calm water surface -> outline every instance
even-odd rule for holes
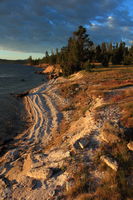
[[[21,100],[17,100],[17,99],[10,95],[10,93],[20,93],[35,87],[46,81],[46,79],[44,75],[36,74],[34,73],[36,69],[36,68],[30,66],[26,66],[17,64],[0,64],[0,144],[3,137],[9,136],[11,134],[16,131],[17,133],[19,130],[20,126],[24,126],[23,125],[22,121],[20,121],[20,117],[22,114],[23,106]]]

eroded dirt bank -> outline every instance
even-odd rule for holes
[[[27,119],[30,125],[28,129],[14,139],[14,143],[11,150],[0,158],[0,199],[17,200],[44,200],[83,199],[82,197],[78,197],[76,186],[84,190],[78,193],[81,194],[86,192],[94,193],[104,175],[102,171],[98,170],[96,163],[95,155],[99,153],[102,140],[109,142],[105,134],[101,135],[101,130],[105,123],[111,122],[115,128],[121,132],[123,130],[119,125],[121,115],[119,106],[116,104],[107,104],[107,100],[104,99],[101,94],[95,92],[96,88],[100,83],[91,84],[93,83],[82,73],[78,73],[67,79],[60,77],[56,80],[52,80],[30,91],[28,95],[24,97],[24,101],[27,112]],[[106,156],[100,158],[108,165],[112,173],[116,173],[118,166],[117,160],[111,160]],[[87,186],[83,185],[88,177],[90,181]],[[113,136],[115,142],[120,139],[118,135]],[[108,95],[114,95],[112,91]],[[87,178],[85,173],[87,169]],[[88,187],[88,189],[82,188],[83,187]]]

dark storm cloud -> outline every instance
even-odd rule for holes
[[[58,47],[60,47],[65,44],[67,39],[70,35],[72,31],[80,25],[86,25],[90,34],[92,39],[96,42],[100,42],[102,40],[112,40],[110,41],[121,40],[124,36],[126,40],[127,39],[132,40],[132,33],[133,21],[129,15],[128,11],[121,6],[123,1],[115,0],[69,0],[65,1],[57,0],[0,0],[0,49],[15,50],[23,51],[28,52],[43,52],[47,49],[52,49]]]

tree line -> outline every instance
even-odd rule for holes
[[[130,48],[126,46],[126,43],[122,41],[118,43],[119,42],[113,43],[106,43],[104,42],[100,45],[96,45],[91,41],[86,29],[82,26],[79,26],[77,31],[73,32],[72,36],[69,38],[66,46],[61,48],[60,50],[56,49],[56,52],[52,51],[50,55],[47,50],[45,54],[45,55],[42,59],[38,59],[34,60],[30,56],[28,61],[32,64],[38,64],[45,63],[53,65],[58,64],[59,64],[62,69],[63,73],[63,75],[67,75],[66,76],[83,69],[89,70],[89,71],[95,66],[94,63],[98,63],[97,62],[102,64],[102,66],[108,66],[110,62],[114,65],[119,65],[123,64],[125,65],[129,65],[133,63],[133,46],[130,47]]]

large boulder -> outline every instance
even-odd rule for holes
[[[119,170],[118,169],[118,165],[117,161],[116,161],[111,158],[107,156],[104,155],[100,157],[102,161],[115,171]]]
[[[18,181],[21,175],[23,168],[23,160],[21,159],[19,159],[13,163],[12,167],[11,167],[7,170],[6,171],[5,177],[9,180],[11,181],[16,180]]]
[[[70,157],[70,152],[69,151],[65,151],[61,149],[56,149],[52,151],[51,151],[47,157],[46,161],[49,162],[59,162],[66,159],[66,158]]]
[[[35,168],[40,167],[44,165],[44,162],[36,159],[36,156],[35,158],[34,154],[31,153],[27,155],[27,157],[24,162],[23,169],[24,171],[28,171],[32,169],[33,168]]]
[[[45,167],[45,166],[41,166],[43,167],[34,168],[27,172],[27,176],[37,179],[47,179],[51,177],[53,173],[52,169],[48,168]]]

